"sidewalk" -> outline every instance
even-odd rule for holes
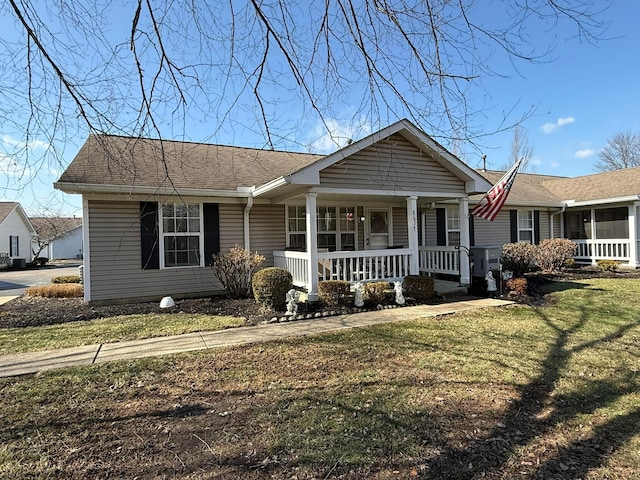
[[[438,305],[423,305],[337,316],[236,328],[212,332],[203,332],[133,341],[105,344],[96,344],[57,350],[0,356],[0,377],[8,377],[36,373],[41,371],[71,366],[88,365],[118,360],[125,360],[183,352],[276,340],[292,337],[317,334],[344,329],[362,327],[395,321],[434,317],[474,309],[507,305],[513,302],[488,298],[457,297],[456,300]]]

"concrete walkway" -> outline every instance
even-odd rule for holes
[[[390,322],[439,316],[474,309],[507,305],[513,302],[488,298],[455,297],[456,300],[436,305],[424,305],[305,320],[283,323],[266,324],[250,327],[242,327],[212,332],[203,332],[133,341],[104,344],[98,344],[48,351],[0,356],[0,377],[8,377],[36,373],[41,371],[71,366],[88,365],[118,360],[125,360],[213,348],[269,341],[293,337],[317,334],[351,328],[363,327]]]

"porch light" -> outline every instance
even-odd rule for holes
[[[366,217],[364,216],[360,216],[359,219],[360,223],[364,223],[366,221]]]

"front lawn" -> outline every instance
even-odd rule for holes
[[[148,359],[74,368],[0,381],[0,478],[120,478],[259,479],[323,478],[368,479],[640,479],[640,279],[594,279],[552,284],[554,300],[539,308],[521,305],[382,325],[317,336]]]

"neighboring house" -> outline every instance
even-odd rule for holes
[[[212,255],[238,245],[266,255],[265,265],[281,266],[291,272],[296,286],[306,288],[313,299],[320,279],[344,279],[349,281],[400,278],[408,274],[439,273],[458,275],[463,284],[471,283],[468,248],[474,244],[502,244],[514,238],[528,242],[563,234],[563,212],[574,211],[550,189],[541,189],[536,182],[558,177],[520,175],[504,210],[493,224],[482,220],[467,220],[470,205],[491,187],[495,174],[473,170],[408,121],[404,119],[328,156],[102,135],[91,135],[55,186],[65,192],[83,194],[85,300],[97,302],[208,294],[222,291],[209,266]],[[637,201],[625,204],[631,218],[637,216]],[[637,251],[637,234],[634,226],[633,246]],[[511,228],[513,218],[518,228]]]
[[[14,259],[19,259],[20,264],[22,259],[26,262],[32,261],[31,247],[32,239],[36,234],[34,229],[21,205],[16,202],[0,202],[0,255],[7,254],[12,264]]]
[[[39,237],[34,242],[32,248],[35,253],[40,250],[39,257],[44,257],[51,260],[78,259],[82,258],[83,251],[82,246],[83,239],[82,218],[70,217],[34,217],[30,219]],[[44,248],[40,249],[41,244]]]

